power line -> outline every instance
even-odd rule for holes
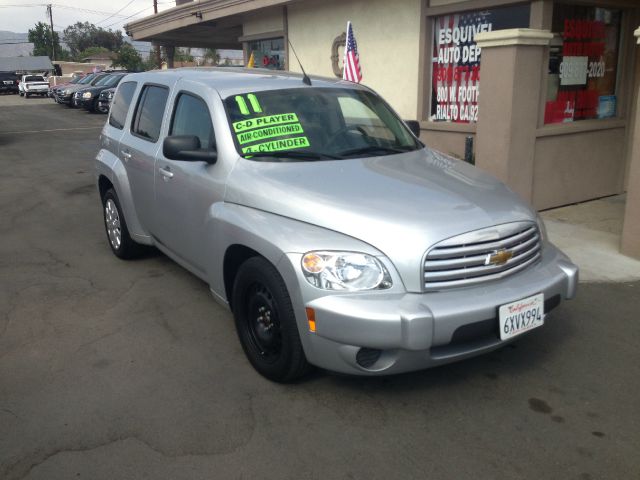
[[[149,6],[133,14],[115,22],[110,24],[102,28],[108,28],[112,26],[122,22],[123,21],[138,15],[143,12],[151,8],[153,8],[153,6]]]
[[[131,0],[130,2],[113,14],[112,14],[106,18],[95,23],[95,25],[97,25],[106,21],[112,18],[124,10],[136,1],[137,0]]]

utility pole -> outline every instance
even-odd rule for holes
[[[155,52],[157,68],[160,69],[162,68],[161,62],[161,58],[160,45],[156,45],[155,48]],[[154,15],[158,13],[158,4],[157,0],[153,0],[154,11]]]
[[[47,7],[47,12],[49,17],[50,23],[51,34],[52,52],[52,57],[51,55],[52,62],[55,62],[55,44],[54,29],[52,15],[52,4],[48,4]],[[153,0],[156,1],[158,0]]]

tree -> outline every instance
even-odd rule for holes
[[[33,55],[36,56],[47,56],[51,57],[52,49],[52,38],[50,26],[42,22],[38,22],[33,29],[29,29],[28,34],[28,41],[34,44]],[[62,60],[69,57],[69,52],[62,49],[58,33],[53,30],[53,40],[55,47],[55,56],[56,60]]]
[[[81,59],[80,55],[86,50],[91,47],[102,47],[110,51],[118,51],[123,45],[123,37],[121,32],[98,27],[88,22],[79,22],[66,28],[63,32],[65,41],[69,47],[72,56],[78,60]]]
[[[220,55],[216,49],[208,48],[206,48],[203,56],[206,64],[210,63],[214,65],[217,65],[220,61],[221,58]]]
[[[91,57],[98,55],[98,54],[111,53],[109,50],[103,47],[89,47],[78,54],[78,60],[83,60],[84,58]]]
[[[193,56],[191,54],[191,49],[189,48],[176,48],[175,50],[174,57],[174,61],[181,62],[193,62],[194,60]]]
[[[130,71],[138,71],[145,70],[147,66],[140,55],[135,49],[134,47],[127,43],[126,43],[116,52],[117,54],[113,62],[113,66],[120,66]]]

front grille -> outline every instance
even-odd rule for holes
[[[537,261],[540,257],[541,244],[539,232],[536,224],[529,222],[515,222],[467,233],[446,240],[437,244],[428,251],[424,263],[424,282],[425,290],[435,290],[473,285],[501,278],[519,272]],[[503,264],[490,263],[489,259],[492,255],[503,251],[510,252],[513,256]]]

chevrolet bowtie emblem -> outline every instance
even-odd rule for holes
[[[513,257],[513,252],[503,249],[487,255],[485,261],[485,265],[503,265],[509,260]]]

